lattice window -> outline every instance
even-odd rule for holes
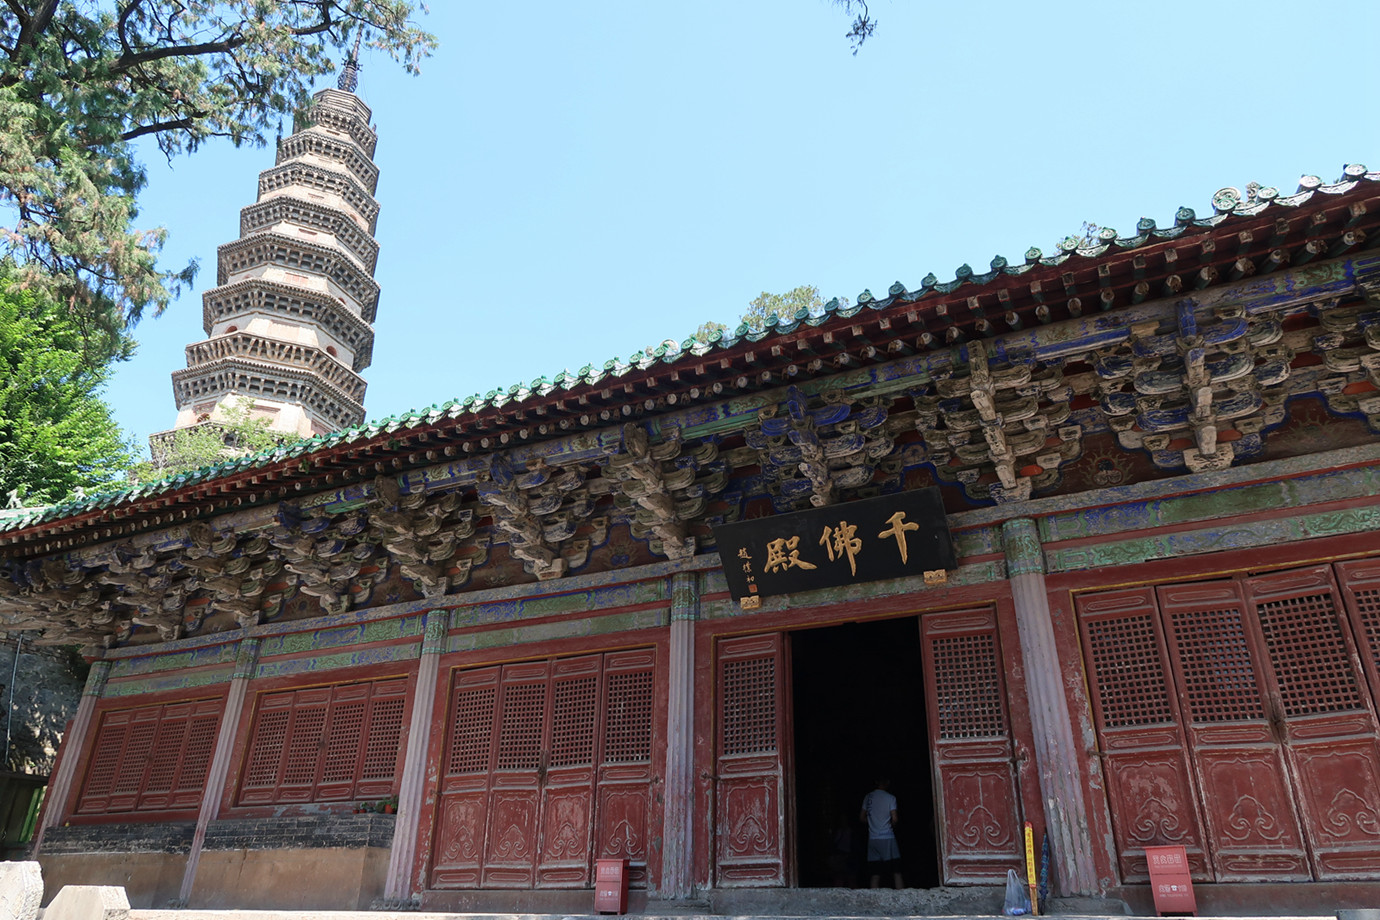
[[[188,725],[185,719],[174,723],[164,725],[151,752],[148,775],[143,787],[146,793],[165,793],[172,790],[177,771],[180,756],[185,745]]]
[[[776,662],[774,658],[727,659],[723,664],[723,754],[728,755],[776,751],[778,742],[776,731]]]
[[[401,743],[405,700],[401,697],[374,700],[370,717],[365,755],[360,771],[360,779],[365,780],[381,780],[393,777],[397,770],[397,764]]]
[[[512,684],[505,687],[504,692],[499,748],[496,769],[503,770],[537,769],[540,764],[542,735],[546,697],[546,683],[535,684]]]
[[[934,637],[931,642],[940,739],[951,739],[1000,736],[1006,733],[1005,715],[1000,684],[995,635],[990,633]]]
[[[291,712],[285,709],[262,713],[257,724],[243,784],[243,788],[264,788],[276,785]]]
[[[606,763],[646,762],[651,758],[653,675],[649,670],[609,674],[608,682],[604,754],[603,759]]]
[[[554,767],[588,764],[593,763],[598,682],[597,675],[592,674],[571,679],[559,680],[553,686],[553,720],[550,765]]]
[[[1165,674],[1151,615],[1142,613],[1123,617],[1085,621],[1084,627],[1091,653],[1097,695],[1105,729],[1170,722],[1173,718]]]
[[[282,785],[299,786],[315,784],[322,747],[322,737],[327,715],[326,707],[322,705],[295,711],[292,722],[287,748],[287,754],[282,779]]]
[[[496,687],[480,687],[461,690],[456,694],[455,717],[450,740],[450,754],[447,774],[452,775],[482,773],[488,770],[491,752],[492,733],[496,698]]]
[[[332,707],[329,731],[327,737],[321,783],[338,783],[351,781],[359,756],[360,742],[363,738],[366,703],[362,699],[345,703],[341,703]]]
[[[267,804],[275,802],[322,802],[377,795],[391,786],[397,773],[405,711],[406,682],[400,678],[366,683],[268,694],[261,701],[241,785],[240,804]]]
[[[156,710],[148,720],[135,722],[131,725],[123,754],[121,766],[112,791],[114,795],[139,793],[152,751],[158,725],[156,720],[157,716]]]
[[[221,704],[218,700],[153,706],[106,714],[97,731],[90,760],[75,810],[76,815],[166,811],[197,806],[219,725]]]
[[[202,788],[206,780],[219,726],[219,717],[200,716],[192,718],[184,749],[179,777],[175,787],[176,792]]]
[[[1369,588],[1365,589],[1353,589],[1353,595],[1361,627],[1366,637],[1369,648],[1380,654],[1380,588]]]
[[[1286,715],[1291,716],[1364,709],[1362,697],[1330,593],[1319,593],[1260,603],[1256,610],[1275,673]]]
[[[1251,654],[1246,639],[1240,611],[1234,608],[1175,611],[1171,616],[1191,718],[1194,722],[1205,723],[1261,719],[1264,714]]]
[[[108,796],[112,790],[121,766],[124,743],[128,730],[128,715],[116,714],[118,718],[109,716],[104,720],[95,742],[83,794],[93,799]]]

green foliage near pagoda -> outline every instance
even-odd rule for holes
[[[130,469],[129,478],[136,482],[149,482],[199,470],[229,459],[300,441],[298,437],[270,431],[268,419],[252,416],[252,400],[245,399],[234,403],[226,402],[215,420],[171,432],[152,446],[152,457],[135,465]]]
[[[93,360],[93,352],[128,354],[133,345],[124,336],[105,337],[89,334],[69,310],[39,291],[24,288],[15,280],[12,266],[0,266],[0,507],[13,501],[27,505],[51,503],[80,490],[92,491],[121,480],[132,458],[130,449],[101,394],[108,377],[108,360]]]
[[[21,0],[0,5],[0,251],[15,259],[23,281],[77,312],[85,326],[119,332],[148,310],[157,315],[192,277],[195,265],[167,272],[156,264],[164,230],[135,228],[137,195],[147,179],[133,147],[139,138],[152,138],[166,157],[193,151],[212,137],[262,146],[282,119],[306,107],[312,91],[356,38],[413,71],[435,46],[435,38],[411,22],[415,4],[406,0],[207,0],[191,3],[115,0],[81,3],[52,0]]]
[[[801,285],[781,294],[763,292],[750,302],[740,321],[755,330],[762,330],[770,319],[791,320],[804,315],[817,314],[823,310],[826,302],[815,285]],[[839,298],[840,304],[846,306],[848,302],[846,298]]]

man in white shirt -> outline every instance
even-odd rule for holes
[[[881,873],[888,871],[892,872],[895,889],[904,888],[899,865],[900,856],[894,832],[898,819],[896,798],[889,791],[889,779],[881,776],[876,782],[876,788],[864,798],[859,819],[868,825],[868,849],[867,858],[870,875],[870,887],[879,889]]]

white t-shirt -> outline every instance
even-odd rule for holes
[[[867,817],[869,839],[893,839],[894,835],[890,820],[891,812],[897,809],[896,797],[884,790],[877,789],[867,794],[863,801],[862,811]]]

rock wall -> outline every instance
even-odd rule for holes
[[[0,769],[39,775],[51,775],[65,726],[75,713],[88,667],[75,651],[62,647],[36,646],[28,634],[0,634],[0,715],[0,745],[9,745],[0,748]]]

